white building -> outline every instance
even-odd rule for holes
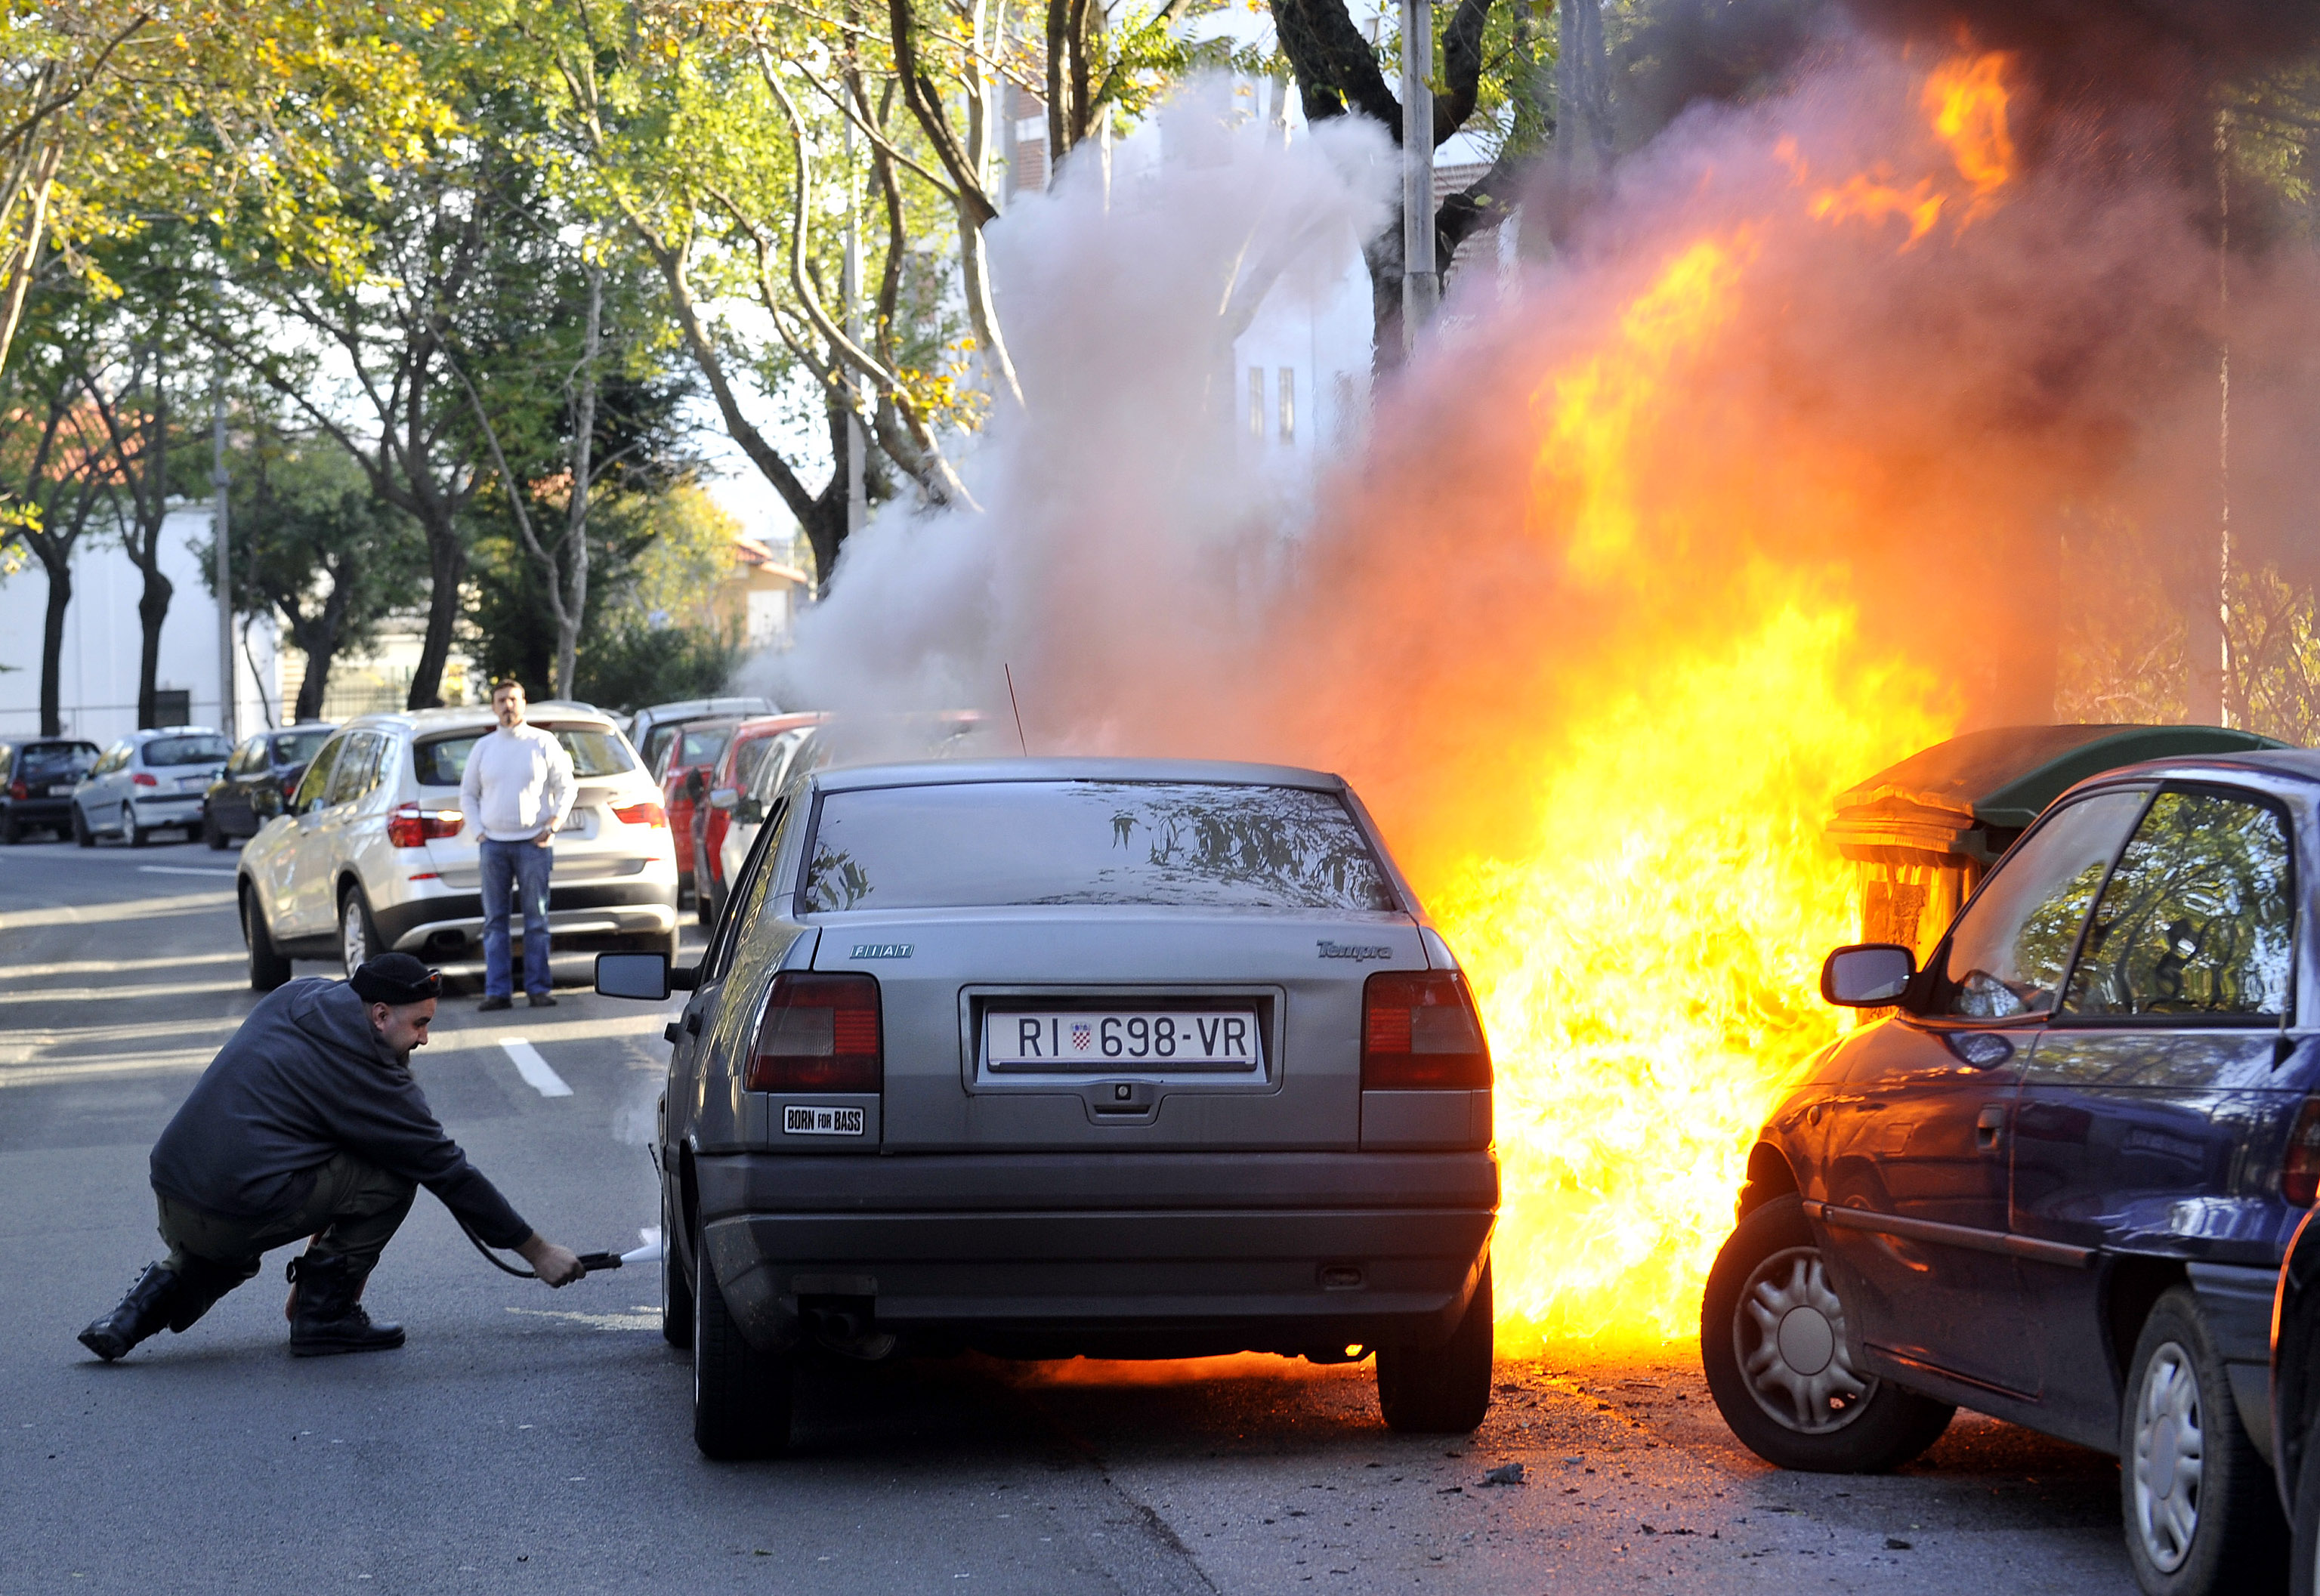
[[[72,602],[68,609],[59,667],[59,705],[63,733],[104,744],[136,729],[141,632],[137,608],[144,580],[115,540],[94,527],[79,539],[72,561]],[[204,503],[173,509],[162,528],[162,569],[175,589],[162,631],[156,682],[160,721],[218,727],[221,716],[217,605],[204,584],[196,549],[209,541],[211,512]],[[0,739],[40,733],[41,657],[48,584],[44,569],[33,560],[0,582]],[[235,728],[242,733],[275,723],[282,717],[276,630],[270,617],[244,618],[235,626]]]

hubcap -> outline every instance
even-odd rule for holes
[[[1873,1378],[1856,1374],[1851,1365],[1842,1306],[1829,1284],[1817,1247],[1788,1248],[1763,1260],[1751,1274],[1741,1292],[1733,1324],[1735,1352],[1753,1397],[1764,1413],[1784,1428],[1802,1434],[1823,1434],[1840,1429],[1858,1417],[1877,1384]]]
[[[350,977],[358,966],[367,960],[368,956],[360,902],[350,896],[344,906],[342,922],[342,956],[347,974]]]
[[[2135,1412],[2133,1480],[2135,1528],[2146,1555],[2160,1573],[2173,1573],[2186,1560],[2198,1528],[2203,1467],[2203,1433],[2197,1377],[2188,1351],[2178,1343],[2167,1342],[2156,1349],[2145,1369]]]

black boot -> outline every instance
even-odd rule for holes
[[[374,1322],[358,1301],[368,1272],[344,1256],[308,1253],[291,1260],[287,1274],[299,1288],[291,1330],[291,1349],[296,1356],[310,1356],[400,1347],[406,1338],[401,1325]]]
[[[170,1320],[181,1293],[180,1277],[162,1264],[150,1264],[120,1303],[80,1332],[77,1339],[106,1363],[119,1359],[139,1343],[155,1334]]]

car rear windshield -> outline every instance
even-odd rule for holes
[[[271,762],[280,765],[293,765],[309,762],[331,733],[331,729],[325,728],[313,730],[281,734],[273,738],[271,745]]]
[[[1167,783],[1002,782],[831,792],[822,800],[805,887],[807,907],[817,911],[1045,904],[1161,905],[1294,911],[1392,911],[1400,908],[1377,857],[1344,803],[1334,794],[1285,787]]]
[[[142,758],[148,767],[183,766],[222,762],[232,755],[231,746],[222,737],[214,735],[190,735],[156,738],[145,745]]]
[[[100,754],[95,745],[80,742],[28,743],[22,748],[22,770],[26,775],[59,770],[84,770],[94,764]]]
[[[620,774],[636,767],[625,744],[616,732],[600,727],[548,727],[571,759],[575,778],[601,777]],[[468,757],[477,742],[490,729],[486,728],[420,742],[413,750],[418,781],[424,785],[456,786],[460,784]]]

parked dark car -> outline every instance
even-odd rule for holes
[[[239,744],[220,777],[207,789],[203,837],[212,849],[223,849],[229,841],[252,837],[276,816],[284,813],[309,763],[336,727],[334,722],[314,721],[250,736]]]
[[[2297,1005],[2319,988],[2301,884],[2320,871],[2320,754],[2287,750],[2152,761],[2073,786],[2009,848],[1918,969],[1909,948],[1877,943],[1838,949],[1826,960],[1823,995],[1874,1013],[1823,1053],[1764,1126],[1752,1152],[1736,1227],[1714,1265],[1702,1305],[1702,1360],[1718,1407],[1744,1443],[1781,1467],[1843,1472],[1892,1468],[1931,1446],[1961,1405],[2119,1455],[2128,1555],[2143,1590],[2172,1595],[2243,1590],[2278,1575],[2287,1537],[2268,1460],[2277,1455],[2267,1391],[2270,1315],[2282,1256],[2320,1182],[2320,1016]]]
[[[61,838],[69,832],[72,789],[98,760],[100,751],[95,743],[71,739],[30,739],[13,743],[0,743],[0,844],[15,845],[28,830],[46,829]]]

